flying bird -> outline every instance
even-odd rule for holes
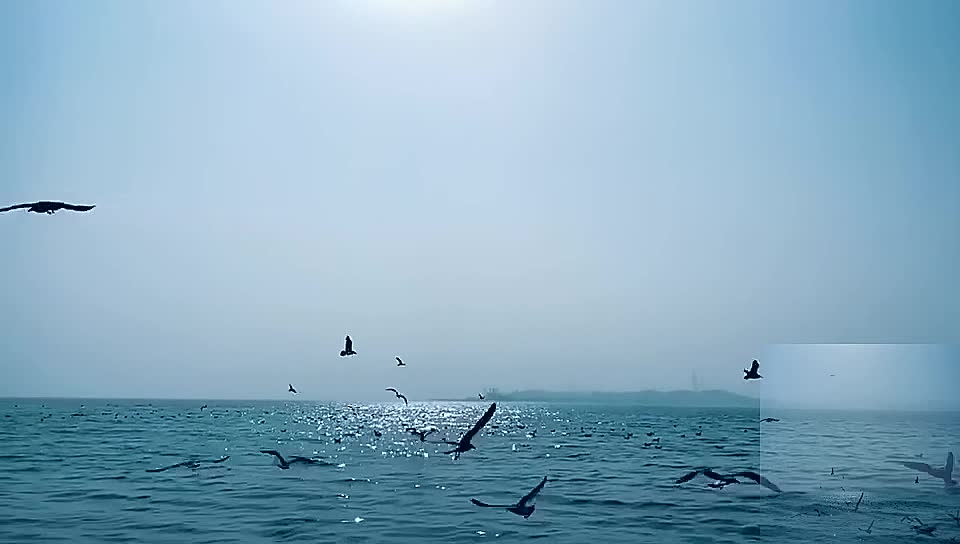
[[[200,407],[200,411],[202,411],[208,407],[208,406],[209,405],[205,404]]]
[[[403,362],[399,357],[395,357],[395,360],[396,358],[398,365],[397,363],[398,368],[400,366],[407,366]]]
[[[762,486],[778,493],[782,492],[780,488],[771,482],[766,478],[752,471],[744,471],[725,476],[715,472],[710,469],[701,469],[690,472],[678,479],[675,483],[679,484],[687,482],[691,480],[699,474],[702,474],[707,477],[712,479],[717,483],[709,484],[710,487],[721,488],[726,485],[742,483],[736,477],[743,477],[749,479]]]
[[[948,452],[945,466],[941,468],[939,467],[932,467],[928,464],[924,463],[910,462],[902,462],[903,465],[909,468],[926,473],[936,478],[943,480],[946,487],[957,485],[956,481],[952,480],[952,475],[954,464],[954,456],[953,452]]]
[[[340,356],[343,357],[351,355],[355,355],[358,353],[353,350],[353,341],[348,334],[345,339],[345,348],[340,352]]]
[[[407,398],[395,389],[393,388],[387,388],[384,390],[394,392],[397,398],[403,399],[406,406],[408,403]]]
[[[260,450],[261,453],[273,455],[277,458],[279,468],[284,469],[289,469],[291,464],[297,463],[308,464],[327,464],[321,460],[308,458],[300,456],[294,456],[287,460],[278,452],[274,450]]]
[[[291,385],[293,384],[288,384],[288,392],[296,394],[298,393],[296,389]]]
[[[745,375],[743,379],[746,380],[759,379],[763,377],[758,374],[759,364],[757,360],[753,360],[750,370],[744,369],[743,371]]]
[[[184,467],[194,469],[199,467],[201,462],[194,460],[190,460],[165,467],[153,469],[146,469],[146,472],[156,473],[180,467]],[[210,463],[219,464],[229,459],[229,456],[224,456],[216,460],[210,461]]]
[[[443,453],[446,454],[455,454],[455,459],[459,459],[460,454],[476,448],[471,442],[474,436],[490,421],[496,409],[497,403],[493,402],[484,414],[476,424],[462,436],[459,442],[444,441],[448,444],[456,446],[455,449]]]
[[[478,393],[479,400],[484,400],[485,398],[483,394],[482,393]]]
[[[93,209],[96,205],[75,205],[62,202],[48,201],[39,201],[39,202],[20,204],[11,206],[4,208],[0,208],[0,213],[22,208],[26,208],[28,212],[52,214],[59,210],[64,209],[80,212],[85,212]]]
[[[475,499],[471,499],[471,502],[476,505],[482,507],[504,508],[510,512],[522,516],[527,520],[535,510],[535,506],[532,502],[543,488],[548,480],[545,476],[540,483],[530,492],[519,500],[516,504],[510,505],[494,505],[485,503]]]
[[[407,431],[414,435],[418,436],[421,442],[425,441],[426,437],[430,434],[438,431],[437,427],[429,427],[425,429],[420,430],[413,428],[408,428]]]
[[[762,418],[761,422],[779,422],[780,420],[776,418],[768,417],[763,419]]]

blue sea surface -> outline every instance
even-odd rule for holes
[[[900,465],[903,460],[943,466],[947,451],[960,452],[960,415],[953,413],[910,413],[797,411],[763,412],[733,409],[691,409],[536,403],[501,403],[492,421],[474,441],[477,448],[454,461],[442,439],[455,440],[481,416],[489,402],[352,405],[308,402],[28,399],[2,399],[0,409],[0,542],[25,543],[67,542],[234,543],[273,542],[402,543],[459,542],[635,543],[848,542],[960,542],[960,494],[949,494],[941,481]],[[701,476],[678,487],[673,481],[700,466],[727,473],[747,469],[760,471],[784,491],[780,495],[750,482],[712,490]],[[496,508],[479,508],[469,500],[513,504],[546,475],[549,479],[529,520]],[[260,449],[322,459],[324,464],[294,464],[286,471]],[[423,442],[405,429],[433,425],[440,430]],[[198,463],[159,472],[146,471],[192,460]],[[912,527],[936,526],[931,537],[917,532]],[[780,418],[779,422],[759,423],[760,415]]]

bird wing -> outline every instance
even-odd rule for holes
[[[751,373],[757,372],[759,367],[759,364],[757,360],[753,360],[751,367]]]
[[[274,450],[261,450],[260,449],[261,453],[273,455],[279,459],[281,463],[286,463],[286,461],[278,451]]]
[[[345,351],[348,351],[346,352],[352,351],[352,347],[353,343],[348,334],[345,339]]]
[[[507,508],[512,507],[516,505],[494,505],[485,503],[480,501],[476,499],[471,499],[472,503],[478,506],[484,507]]]
[[[747,478],[762,486],[772,490],[779,493],[781,489],[766,478],[754,472],[750,471],[743,471],[735,474],[732,476],[742,476]]]
[[[935,470],[928,464],[924,463],[911,462],[901,462],[905,467],[913,469],[918,471],[927,473],[933,475]]]
[[[711,469],[704,469],[703,474],[707,477],[717,481],[725,481],[730,479],[730,477],[726,477],[716,472]]]
[[[946,463],[944,469],[945,472],[944,479],[948,481],[952,479],[952,474],[954,466],[954,456],[953,452],[948,452]]]
[[[525,506],[527,502],[535,499],[536,495],[542,490],[545,485],[547,481],[546,475],[537,486],[526,495],[519,500],[516,506],[521,507]]]
[[[7,207],[3,208],[0,208],[0,213],[12,210],[23,208],[28,208],[34,205],[36,203],[28,203],[26,204],[20,204]]]
[[[210,461],[213,463],[221,463],[227,460],[231,456],[223,456],[223,457],[216,460]]]
[[[399,362],[397,363],[402,364],[402,360],[398,357],[395,357],[395,359]]]
[[[492,403],[491,405],[477,423],[462,437],[461,442],[465,443],[469,443],[474,436],[490,421],[496,409],[496,403]]]
[[[66,203],[59,203],[61,208],[70,210],[74,211],[83,212],[93,209],[96,205],[74,205]]]
[[[689,481],[696,477],[700,472],[698,469],[687,474],[676,480],[676,484],[684,483]]]
[[[399,395],[399,392],[394,388],[387,388],[384,390],[393,392],[398,395]]]
[[[402,398],[404,401],[406,406],[408,404],[408,400],[407,399],[404,395],[397,393],[398,398]]]

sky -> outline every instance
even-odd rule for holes
[[[0,205],[51,199],[98,206],[88,214],[0,214],[0,396],[284,398],[291,382],[309,399],[375,401],[395,386],[412,399],[471,396],[481,389],[627,390],[689,388],[695,372],[700,387],[750,392],[740,370],[772,343],[960,343],[960,33],[960,4],[948,1],[664,2],[390,0],[149,2],[0,2]],[[356,358],[338,357],[346,333],[355,340]]]

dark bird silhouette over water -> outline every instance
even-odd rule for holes
[[[758,374],[759,364],[757,360],[753,360],[750,370],[744,369],[743,371],[745,375],[743,379],[745,380],[758,379],[762,378],[762,376]]]
[[[395,357],[395,360],[396,358],[398,365],[397,363],[398,368],[400,366],[407,366],[403,362],[399,357]]]
[[[306,464],[328,464],[323,461],[317,459],[313,459],[300,456],[294,456],[287,460],[278,452],[274,450],[260,450],[261,453],[273,455],[277,458],[279,468],[284,469],[289,469],[291,464],[299,463]]]
[[[209,406],[205,404],[200,407],[200,411],[202,411],[208,407]]]
[[[391,388],[387,388],[384,390],[394,392],[397,398],[403,399],[406,406],[408,403],[407,398],[396,390],[397,389]]]
[[[353,349],[353,341],[348,334],[345,339],[345,348],[340,353],[341,357],[353,355],[358,354]]]
[[[780,420],[776,418],[768,417],[763,419],[762,418],[761,422],[779,422]]]
[[[436,427],[431,427],[421,430],[413,428],[406,429],[412,434],[418,436],[421,442],[425,441],[425,440],[428,435],[437,431]]]
[[[946,487],[957,485],[956,481],[952,480],[952,475],[954,464],[954,456],[953,452],[948,452],[945,467],[932,467],[926,463],[906,462],[902,462],[903,465],[909,468],[929,474],[934,477],[943,480]]]
[[[297,394],[297,393],[296,389],[291,385],[293,384],[288,384],[288,392],[292,393]]]
[[[510,512],[524,517],[525,519],[529,518],[535,510],[535,506],[532,502],[543,488],[548,478],[544,477],[540,483],[530,492],[519,500],[516,504],[510,505],[494,505],[485,503],[475,499],[471,499],[472,503],[478,506],[483,507],[504,508]]]
[[[175,468],[184,467],[194,469],[199,467],[202,461],[189,460],[165,467],[153,469],[146,469],[146,472],[156,473],[157,472],[161,472]],[[218,459],[210,461],[208,462],[215,464],[221,463],[229,459],[229,456],[225,456]]]
[[[492,403],[485,413],[475,425],[463,435],[458,442],[445,441],[447,444],[456,446],[455,449],[443,453],[454,454],[457,460],[461,454],[476,448],[471,442],[474,436],[490,421],[497,407],[496,403]]]
[[[708,468],[708,469],[695,470],[679,478],[675,483],[679,484],[687,482],[691,480],[699,474],[702,474],[707,477],[713,479],[716,483],[712,484],[708,484],[710,487],[721,488],[726,485],[741,483],[736,477],[743,477],[749,479],[762,486],[778,493],[782,492],[780,488],[771,482],[766,478],[753,471],[742,471],[726,476],[715,472]]]
[[[478,394],[479,398],[479,400],[484,400],[485,398],[483,394]]]
[[[76,205],[53,201],[40,201],[40,202],[20,204],[11,206],[4,208],[0,208],[0,213],[22,208],[26,208],[28,212],[52,214],[59,210],[63,209],[80,212],[85,212],[93,209],[96,205]]]

